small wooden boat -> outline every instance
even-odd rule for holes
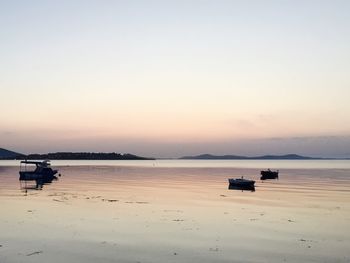
[[[256,181],[252,180],[243,179],[243,176],[242,178],[234,179],[228,179],[229,183],[231,186],[242,187],[254,187],[255,182]]]
[[[50,167],[50,163],[48,160],[42,161],[29,161],[25,160],[20,162],[20,168],[19,175],[20,173],[19,181],[20,179],[21,189],[27,193],[28,190],[42,190],[44,185],[49,184],[53,181],[59,179],[54,175],[59,171],[54,170]]]
[[[245,191],[243,190],[251,191],[255,191],[255,185],[254,187],[255,181],[251,180],[243,179],[243,176],[242,178],[234,179],[228,179],[229,183],[229,189],[240,190]]]
[[[59,171],[55,170],[54,170],[50,167],[50,163],[48,160],[42,161],[30,161],[24,160],[26,161],[21,161],[20,166],[20,170],[19,172],[20,176],[19,180],[35,180],[42,179],[47,180],[56,178],[55,174]],[[28,168],[28,165],[35,165],[35,170]]]
[[[260,179],[262,180],[271,179],[278,179],[279,170],[278,172],[278,170],[274,171],[273,171],[269,169],[267,170],[265,170],[261,171],[261,175]]]

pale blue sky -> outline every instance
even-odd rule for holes
[[[132,152],[145,155],[172,156],[205,152],[245,154],[249,155],[290,152],[313,155],[350,156],[350,15],[350,1],[0,1],[0,89],[1,93],[0,130],[0,146],[24,152],[75,150]]]

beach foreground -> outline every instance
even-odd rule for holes
[[[63,165],[57,167],[62,175],[59,180],[43,186],[42,190],[29,189],[36,187],[32,183],[22,184],[18,181],[18,167],[0,164],[0,201],[1,205],[0,226],[0,263],[27,262],[235,262],[350,262],[348,250],[350,246],[350,169],[303,168],[283,169],[278,180],[260,182],[259,177],[259,168],[212,167],[160,167],[156,161],[152,166],[133,165],[129,166],[107,165]],[[227,178],[242,176],[256,180],[256,192],[228,190]]]

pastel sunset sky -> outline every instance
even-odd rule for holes
[[[105,151],[128,152],[147,156],[170,157],[201,153],[253,155],[294,153],[315,156],[350,157],[350,1],[189,1],[39,1],[15,1],[0,1],[0,147],[25,153],[67,151]]]

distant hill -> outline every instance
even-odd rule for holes
[[[153,158],[149,158],[137,156],[132,154],[122,154],[113,152],[111,153],[104,153],[82,152],[56,152],[58,153],[38,154],[30,154],[26,156],[26,159],[31,160],[46,160],[44,159],[53,160],[153,160]]]
[[[0,159],[13,159],[22,158],[24,155],[20,153],[15,152],[1,148],[0,149]]]
[[[217,160],[306,160],[319,159],[323,159],[321,158],[315,158],[303,156],[295,154],[277,155],[268,155],[249,157],[245,156],[233,155],[218,155],[204,154],[200,154],[202,155],[192,156],[185,156],[178,159],[189,159],[206,160],[210,159]]]

